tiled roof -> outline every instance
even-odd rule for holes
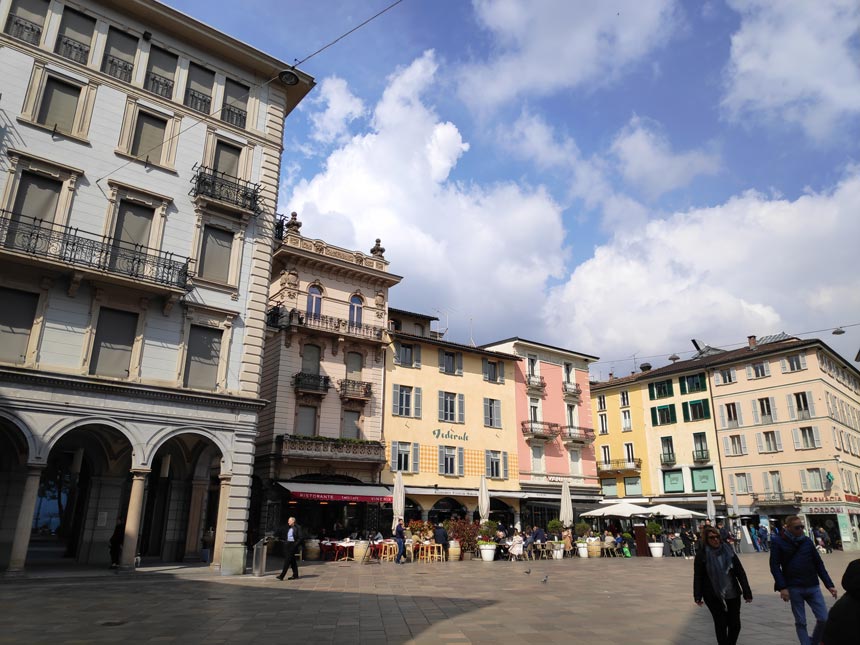
[[[398,315],[402,315],[420,319],[432,321],[439,320],[438,317],[428,315],[395,308],[389,306],[389,315],[393,314]]]
[[[554,351],[575,355],[588,361],[589,360],[594,361],[599,360],[599,357],[586,354],[572,350],[558,347],[539,342],[517,337],[512,337],[489,343],[482,344],[481,347],[489,347],[511,342],[520,342]]]
[[[490,350],[479,347],[457,343],[438,338],[417,335],[399,331],[390,331],[389,333],[392,338],[425,343],[441,347],[448,347],[477,354],[508,360],[519,361],[524,360],[519,356]]]

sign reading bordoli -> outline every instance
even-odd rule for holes
[[[464,431],[462,434],[456,433],[450,430],[444,431],[438,428],[432,431],[433,436],[437,439],[445,439],[461,441],[468,441],[468,433]]]

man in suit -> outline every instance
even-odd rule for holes
[[[296,524],[296,520],[293,516],[288,519],[288,527],[285,542],[285,562],[281,574],[276,577],[280,580],[284,580],[288,568],[292,568],[293,575],[287,578],[291,580],[299,578],[296,554],[301,547],[303,540],[302,529]]]

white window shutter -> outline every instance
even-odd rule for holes
[[[499,383],[505,383],[505,363],[500,359],[497,364],[498,378]]]
[[[462,477],[464,474],[464,447],[457,447],[458,471],[458,475]]]
[[[465,399],[464,394],[461,393],[457,395],[457,413],[458,423],[465,423]]]
[[[392,414],[398,416],[403,415],[400,406],[400,387],[398,384],[394,384],[392,389],[393,393],[392,400]]]
[[[498,400],[494,400],[493,407],[494,405],[494,419],[497,423],[496,427],[502,427],[501,420],[501,400],[497,399]]]
[[[411,472],[415,473],[419,473],[420,469],[420,444],[415,441],[412,445],[412,465]]]
[[[780,359],[781,370],[783,374],[788,372],[788,363],[785,357]]]
[[[791,420],[795,420],[797,417],[794,404],[794,396],[791,394],[787,394],[786,397],[787,405],[789,412],[789,416]]]
[[[438,366],[440,371],[444,373],[445,367],[445,351],[442,349],[438,349]]]
[[[730,492],[734,492],[735,490],[735,475],[731,475],[729,478],[729,484]]]
[[[490,426],[491,412],[491,400],[485,397],[483,400],[484,414],[484,426]]]
[[[508,452],[506,451],[501,452],[502,458],[502,475],[504,479],[509,479],[508,464]]]
[[[811,418],[816,416],[814,403],[814,399],[812,391],[807,391],[806,394],[807,402],[809,411]]]
[[[834,445],[837,450],[841,450],[842,449],[839,442],[839,435],[836,427],[834,426],[832,430]]]
[[[763,442],[762,433],[758,432],[756,434],[756,439],[757,449],[759,453],[763,452]]]
[[[753,489],[753,483],[752,474],[751,472],[747,472],[745,476],[746,482],[746,491],[747,493],[751,493]]]
[[[719,411],[721,428],[726,429],[726,406],[723,404],[719,404]]]
[[[776,443],[776,447],[778,451],[782,451],[783,449],[781,438],[781,431],[776,429],[775,433]]]
[[[814,444],[816,448],[820,448],[821,446],[821,441],[819,431],[817,426],[813,426],[812,429],[813,430]]]
[[[463,375],[463,356],[462,352],[456,352],[456,371],[457,375]]]
[[[401,343],[398,341],[394,341],[394,351],[393,362],[396,366],[400,364],[401,350]]]
[[[741,405],[738,403],[736,407],[737,413],[737,419],[739,427],[744,425],[742,412]]]
[[[770,370],[769,361],[764,361],[763,365],[764,365],[765,376],[770,376],[771,374]]]
[[[485,450],[485,475],[489,478],[491,475],[491,459],[489,450]]]
[[[797,428],[792,428],[792,433],[794,444],[795,451],[801,449],[801,442],[799,432]]]
[[[733,382],[735,382],[737,381],[736,372],[735,368],[731,367],[730,370],[731,377]]]
[[[741,449],[741,454],[747,454],[747,447],[745,437],[744,435],[740,435]]]
[[[799,356],[800,360],[801,369],[806,369],[807,366],[806,361],[805,353],[801,353]]]
[[[714,381],[715,385],[720,385],[721,383],[721,377],[720,373],[717,369],[714,373]]]
[[[763,488],[765,493],[770,493],[771,491],[770,476],[768,472],[762,472],[763,480]]]
[[[394,441],[391,445],[391,471],[398,471],[398,455],[399,449],[398,442]]]
[[[772,419],[773,422],[777,422],[778,418],[776,405],[775,402],[775,397],[769,397]]]
[[[444,421],[445,394],[441,389],[438,393],[438,421]]]
[[[416,386],[413,390],[413,398],[414,418],[421,418],[422,414],[422,388]]]
[[[753,421],[757,426],[760,422],[759,412],[758,410],[759,404],[758,400],[753,400],[752,403],[753,417]]]
[[[445,459],[445,447],[439,444],[438,449],[438,474],[444,474],[444,469],[445,467],[444,463]]]
[[[731,448],[729,438],[727,437],[723,437],[724,449],[724,455],[727,456],[732,456]]]
[[[801,470],[800,472],[801,486],[802,491],[808,491],[807,475],[805,470]]]
[[[751,380],[752,378],[753,380],[753,370],[752,365],[748,365],[747,364],[746,369],[747,378]]]

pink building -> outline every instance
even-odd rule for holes
[[[516,355],[524,359],[515,365],[515,389],[518,432],[519,479],[523,497],[521,503],[521,519],[523,526],[536,524],[542,526],[559,514],[562,485],[566,480],[569,484],[575,516],[596,506],[601,497],[593,447],[594,437],[590,398],[588,363],[596,361],[596,357],[515,337],[484,346],[484,348]]]

